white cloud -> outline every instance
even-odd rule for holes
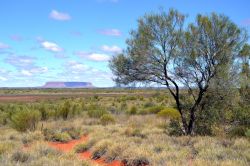
[[[42,47],[47,50],[49,51],[56,52],[60,52],[64,50],[55,43],[47,41],[42,41],[44,42],[41,42]]]
[[[101,48],[102,51],[113,53],[121,53],[122,51],[123,50],[119,47],[115,45],[111,46],[105,45],[104,44]]]
[[[76,73],[88,71],[89,70],[89,66],[83,64],[75,61],[69,61],[67,65],[66,66],[71,69],[72,73]]]
[[[116,29],[103,29],[99,31],[101,34],[109,36],[121,36],[122,34],[120,30]]]
[[[104,54],[93,53],[89,55],[88,58],[89,59],[95,61],[108,61],[110,58],[108,55]]]
[[[25,76],[32,76],[33,75],[30,71],[26,70],[21,70],[21,74]]]
[[[71,16],[67,13],[58,12],[57,10],[52,10],[50,14],[50,18],[61,21],[67,21],[71,19]]]
[[[10,48],[10,46],[4,43],[0,42],[0,49],[5,49]]]
[[[33,68],[34,66],[34,62],[35,58],[34,57],[26,56],[10,55],[4,60],[4,61],[9,64],[19,69],[28,68]]]
[[[0,80],[3,81],[7,81],[8,79],[4,77],[0,76]]]
[[[106,54],[94,53],[89,53],[81,51],[77,51],[79,52],[75,52],[75,56],[76,55],[80,57],[85,58],[92,61],[104,62],[109,60],[110,58],[110,56]]]
[[[48,68],[46,67],[35,67],[37,68],[28,69],[30,70],[25,69],[21,70],[21,74],[25,76],[33,76],[35,74],[42,74],[48,72]]]

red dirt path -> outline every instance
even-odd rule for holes
[[[88,137],[86,136],[84,136],[77,140],[73,140],[66,143],[51,142],[47,143],[50,144],[48,145],[56,149],[66,153],[72,151],[74,147],[78,144],[82,143],[88,140]],[[110,163],[106,163],[104,159],[105,158],[101,158],[97,160],[95,160],[91,159],[92,155],[93,154],[89,151],[85,151],[87,152],[79,153],[78,154],[79,158],[83,160],[89,160],[94,163],[103,166],[123,166],[122,162],[115,160]]]

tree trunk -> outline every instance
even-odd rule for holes
[[[192,135],[195,133],[193,132],[195,120],[194,110],[191,110],[189,123],[188,126],[187,135]]]

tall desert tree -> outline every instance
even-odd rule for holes
[[[195,114],[199,113],[201,101],[209,87],[211,81],[219,71],[229,67],[233,60],[233,57],[238,54],[240,48],[244,40],[241,30],[225,16],[213,14],[209,16],[198,15],[195,24],[190,24],[187,30],[184,32],[183,27],[185,16],[175,10],[171,9],[168,13],[164,12],[146,15],[138,20],[138,28],[131,32],[131,38],[127,40],[127,48],[124,53],[113,57],[110,63],[111,69],[115,76],[115,81],[119,84],[127,84],[135,82],[152,82],[166,86],[169,91],[175,100],[177,108],[181,116],[183,129],[183,133],[189,135],[193,133],[195,118]],[[185,95],[191,96],[192,100],[187,106],[183,99]],[[188,93],[184,90],[179,90],[182,88],[188,89]]]

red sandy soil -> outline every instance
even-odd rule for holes
[[[84,142],[87,141],[88,137],[86,136],[84,136],[77,140],[73,140],[66,143],[50,142],[49,141],[49,146],[53,147],[54,148],[63,152],[69,152],[73,150],[73,149],[76,145]],[[115,160],[110,163],[106,163],[104,159],[102,158],[95,160],[91,159],[92,155],[93,154],[89,151],[85,151],[87,152],[79,153],[78,155],[80,159],[85,160],[89,160],[96,164],[98,164],[102,166],[123,166],[122,162]]]

